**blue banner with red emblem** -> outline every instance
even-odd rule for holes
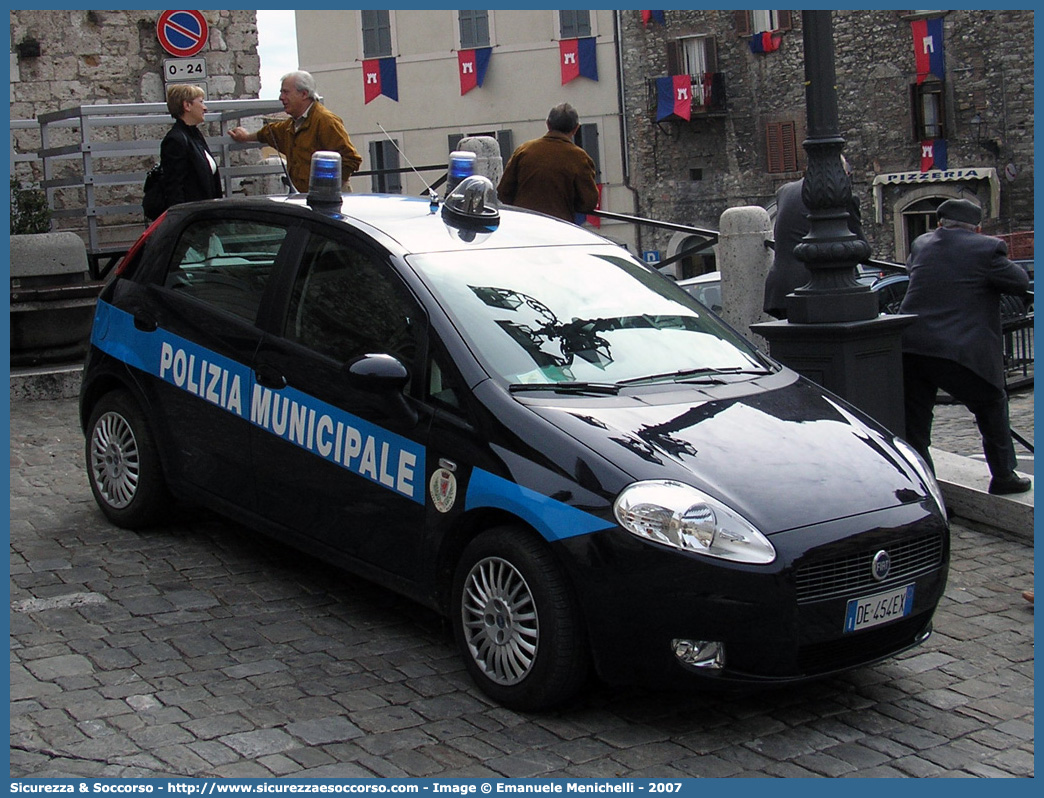
[[[917,79],[917,84],[922,83],[930,74],[941,80],[945,77],[943,30],[943,19],[941,17],[932,19],[919,19],[911,22],[915,56]]]
[[[665,25],[665,12],[662,10],[642,10],[640,12],[643,26],[647,26],[651,20],[661,25]]]
[[[564,85],[578,77],[585,77],[594,81],[598,81],[598,74],[596,58],[596,40],[594,36],[585,38],[567,39],[560,40],[561,83]]]
[[[662,121],[671,117],[677,117],[688,121],[691,117],[692,95],[691,91],[692,85],[690,75],[676,75],[656,79],[657,99],[657,112],[656,121]]]
[[[462,96],[477,87],[482,87],[490,60],[492,47],[481,48],[458,51],[458,66],[460,85],[460,92]]]
[[[364,104],[367,104],[377,97],[382,95],[398,102],[396,58],[392,57],[377,59],[368,59],[363,61],[364,95]]]

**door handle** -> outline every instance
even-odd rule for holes
[[[280,390],[286,387],[287,381],[284,375],[264,366],[255,369],[256,381],[262,386],[276,390]]]
[[[156,330],[158,325],[156,319],[147,313],[139,312],[134,315],[133,320],[135,328],[147,332],[152,332]]]

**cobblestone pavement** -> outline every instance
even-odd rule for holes
[[[446,628],[435,616],[415,604],[208,514],[185,510],[165,527],[137,534],[111,527],[94,505],[81,468],[82,445],[73,399],[14,402],[11,409],[11,776],[16,777],[471,777],[1034,776],[1034,609],[1019,597],[1034,575],[1032,546],[955,524],[951,576],[932,638],[919,649],[880,664],[801,688],[743,696],[616,690],[592,684],[572,705],[542,716],[523,715],[494,706],[471,686]]]

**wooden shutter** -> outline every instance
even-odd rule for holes
[[[778,29],[783,31],[792,29],[792,12],[788,10],[779,10],[777,13],[777,17]]]
[[[798,170],[797,149],[796,122],[791,121],[785,122],[768,122],[766,128],[766,140],[767,172],[772,173],[794,172]]]
[[[676,40],[667,41],[666,47],[667,63],[667,75],[674,75],[682,74],[682,64],[683,62],[681,50],[681,44]]]
[[[581,124],[577,137],[577,145],[581,147],[594,161],[596,173],[596,182],[601,183],[601,176],[599,152],[599,134],[598,127],[596,123]]]
[[[740,36],[749,36],[752,31],[752,14],[748,11],[734,11],[734,22],[736,33]]]

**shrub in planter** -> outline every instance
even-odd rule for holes
[[[10,180],[11,235],[45,233],[50,230],[51,211],[48,206],[45,193],[40,189],[23,187],[21,183],[17,178],[12,176]]]

